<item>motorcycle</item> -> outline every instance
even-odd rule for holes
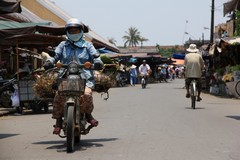
[[[118,70],[116,77],[118,87],[119,86],[120,87],[124,87],[127,83],[128,79],[127,78],[126,72],[124,71]]]
[[[74,145],[80,142],[81,138],[81,135],[85,135],[89,133],[90,129],[94,126],[89,125],[87,128],[87,125],[86,114],[81,112],[82,105],[81,104],[80,97],[84,94],[85,88],[85,82],[86,80],[81,78],[81,73],[83,72],[83,68],[89,69],[93,69],[95,67],[89,62],[84,63],[86,64],[81,65],[74,61],[73,61],[68,64],[64,64],[58,63],[56,64],[57,68],[64,68],[65,70],[63,74],[58,79],[58,83],[57,88],[59,95],[66,97],[66,101],[64,107],[64,114],[62,127],[64,134],[65,135],[58,135],[62,138],[66,138],[67,150],[67,152],[72,152],[74,149]]]
[[[6,80],[0,80],[0,105],[6,108],[9,108],[11,105],[11,97],[13,94],[15,89],[14,88],[14,84],[16,83],[16,79],[14,78]]]

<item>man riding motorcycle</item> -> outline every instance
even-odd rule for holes
[[[146,78],[147,80],[151,72],[150,66],[146,63],[146,60],[143,60],[141,65],[139,67],[139,73],[140,77],[145,76],[146,76]]]
[[[102,69],[103,63],[99,57],[97,59],[95,56],[97,52],[92,43],[84,41],[84,33],[88,33],[88,28],[81,23],[78,19],[73,18],[68,21],[65,26],[65,30],[67,38],[67,40],[62,42],[56,47],[55,52],[55,56],[48,58],[44,65],[44,68],[47,69],[51,68],[56,62],[60,60],[62,64],[67,64],[74,59],[80,64],[84,64],[85,62],[89,62],[94,63],[95,69]],[[82,105],[86,114],[87,121],[93,126],[95,127],[98,125],[98,121],[92,117],[92,112],[94,107],[92,94],[92,90],[94,86],[94,74],[93,70],[87,69],[83,69],[84,71],[81,77],[86,80],[86,86],[84,94],[81,98],[83,101]],[[62,125],[62,120],[64,109],[64,105],[66,100],[64,96],[60,96],[57,91],[53,101],[53,106],[52,119],[56,119],[56,123],[54,127],[53,134],[60,134],[61,129]]]

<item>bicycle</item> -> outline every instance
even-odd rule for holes
[[[142,75],[141,80],[142,89],[146,88],[147,83],[146,80],[146,75]]]
[[[236,83],[235,88],[235,90],[239,97],[240,95],[240,80]]]
[[[190,84],[190,90],[191,104],[192,109],[195,109],[197,96],[198,94],[197,84],[197,80],[195,79],[193,79]]]

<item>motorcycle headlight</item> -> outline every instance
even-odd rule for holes
[[[68,68],[69,74],[77,74],[79,72],[78,65],[77,63],[73,63],[69,64]]]

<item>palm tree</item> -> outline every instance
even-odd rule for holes
[[[117,41],[113,38],[110,38],[108,39],[109,43],[110,43],[116,46]]]
[[[140,40],[139,40],[141,43],[141,48],[143,46],[143,42],[148,41],[148,39],[144,37],[140,37]]]
[[[141,39],[140,33],[137,28],[133,27],[131,27],[128,29],[128,33],[126,30],[125,33],[128,34],[122,37],[125,42],[124,45],[125,47],[128,43],[128,46],[136,47],[139,42]]]

